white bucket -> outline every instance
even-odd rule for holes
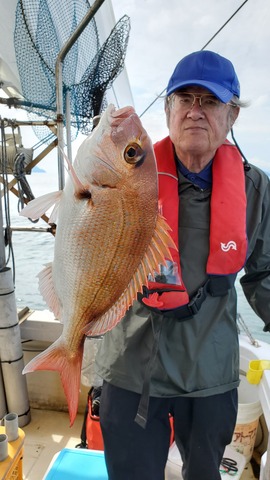
[[[184,480],[181,474],[182,466],[182,459],[179,451],[174,441],[170,448],[167,462],[165,470],[165,480]],[[233,476],[229,473],[223,473],[224,468],[222,466],[220,467],[221,475],[222,480],[240,480],[242,474],[246,464],[244,456],[237,452],[229,446],[227,446],[224,453],[223,457],[229,458],[235,461],[238,470]]]
[[[238,390],[238,412],[236,424],[231,445],[235,450],[244,455],[247,464],[250,460],[253,453],[256,437],[259,419],[260,415],[262,414],[262,410],[258,395],[258,391],[257,386],[249,383],[245,376],[240,376],[241,381]]]
[[[183,480],[183,478],[181,474],[182,466],[183,465],[181,456],[177,446],[175,442],[173,442],[169,450],[168,458],[165,470],[165,480]]]

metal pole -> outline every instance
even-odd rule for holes
[[[0,229],[1,231],[0,236],[1,234],[0,243],[0,272],[5,266],[5,246],[4,233],[3,220],[2,207],[2,203],[1,199],[2,197],[0,194]],[[0,186],[0,193],[2,193],[1,190],[2,190]]]
[[[0,236],[1,234],[0,243],[0,275],[1,273],[5,267],[5,250],[4,231],[3,224],[2,205],[1,194],[0,197]],[[0,359],[0,417],[3,418],[3,417],[7,412],[7,408],[5,392],[2,371],[1,356]],[[0,330],[2,326],[2,319],[0,316]],[[1,185],[0,187],[0,193],[1,191]],[[2,311],[1,314],[2,316]]]
[[[67,156],[70,162],[72,163],[72,159],[71,134],[71,127],[70,116],[71,118],[70,111],[70,91],[69,89],[66,95],[66,134],[67,152]]]
[[[86,27],[105,0],[96,0],[76,29],[73,34],[63,47],[59,53],[57,58],[56,65],[55,73],[56,81],[56,101],[57,111],[58,151],[58,162],[59,184],[59,188],[61,191],[64,187],[64,172],[63,151],[64,147],[63,128],[63,89],[62,70],[63,62],[67,54],[80,35]]]
[[[27,387],[26,377],[22,373],[24,365],[22,346],[15,296],[12,273],[10,268],[5,268],[0,273],[0,306],[1,318],[0,341],[0,353],[3,381],[5,392],[7,407],[8,411],[18,413],[19,417],[19,426],[22,427],[30,422],[31,417]]]

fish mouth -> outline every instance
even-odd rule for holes
[[[122,178],[122,173],[118,170],[118,166],[106,157],[111,153],[107,151],[105,155],[101,153],[102,148],[101,146],[103,134],[109,137],[124,161],[131,166],[138,168],[145,160],[147,151],[144,148],[147,135],[133,106],[128,106],[118,109],[111,103],[101,117],[100,121],[93,133],[96,137],[97,141],[97,147],[93,152],[96,156],[101,167],[102,165],[113,174],[115,180],[112,183]],[[98,180],[92,173],[92,177],[97,185],[99,184]]]
[[[130,106],[126,106],[117,110],[116,109],[112,104],[108,110],[108,112],[111,118],[110,119],[110,123],[111,127],[117,127],[123,121],[128,118],[132,115],[134,114],[136,115],[134,107]]]
[[[134,107],[130,106],[127,106],[117,110],[114,108],[108,111],[109,115],[108,119],[111,130],[110,137],[114,144],[119,147],[121,144],[123,148],[123,152],[127,150],[129,145],[134,147],[135,152],[138,153],[138,151],[142,146],[147,135],[138,116],[135,111]],[[134,153],[133,159],[129,157],[128,163],[138,163],[139,160]],[[140,160],[142,156],[140,152]]]

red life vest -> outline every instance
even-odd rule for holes
[[[217,149],[214,159],[212,169],[213,178],[210,213],[210,249],[206,269],[207,275],[224,278],[233,274],[233,281],[237,273],[242,269],[245,263],[247,250],[246,225],[246,201],[244,168],[242,159],[236,147],[227,142]],[[173,144],[168,136],[154,145],[159,178],[159,204],[161,213],[165,218],[172,230],[171,236],[178,247],[178,211],[179,207],[178,180]],[[179,280],[177,285],[156,282],[148,282],[148,298],[143,298],[143,302],[150,307],[166,310],[173,309],[189,304],[190,300],[181,276],[180,253],[172,248],[171,252],[173,261],[177,267],[179,275]]]

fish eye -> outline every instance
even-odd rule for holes
[[[132,164],[136,164],[142,160],[144,159],[145,153],[139,144],[138,144],[134,142],[134,143],[129,144],[125,149],[124,154],[124,158],[127,163]]]

